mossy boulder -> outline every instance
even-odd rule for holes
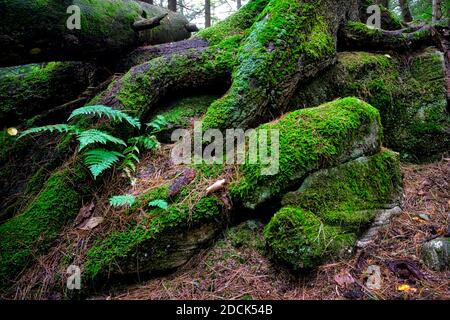
[[[437,271],[441,271],[450,270],[450,238],[444,238],[442,237],[425,242],[422,246],[421,251],[421,256],[424,263],[430,268]]]
[[[428,48],[424,51],[414,54],[407,59],[403,56],[361,52],[343,52],[338,54],[338,64],[309,83],[299,86],[291,102],[292,108],[305,107],[312,107],[333,99],[343,96],[355,96],[367,102],[379,110],[384,130],[384,144],[388,147],[401,153],[402,159],[419,161],[428,159],[450,149],[450,116],[447,110],[444,71],[444,62],[442,53],[432,48]]]
[[[83,169],[77,166],[78,170],[62,169],[53,173],[40,192],[23,212],[0,225],[0,287],[6,286],[15,280],[16,276],[38,256],[46,252],[57,238],[63,227],[70,221],[75,218],[81,206],[81,198],[83,194],[83,184],[86,174]]]
[[[370,225],[383,208],[397,206],[401,203],[402,187],[402,177],[398,154],[388,150],[383,150],[375,155],[367,157],[362,157],[338,166],[316,172],[306,178],[299,190],[285,195],[282,202],[284,206],[271,220],[265,228],[265,235],[268,247],[274,258],[288,265],[294,269],[305,269],[315,267],[328,259],[339,256],[353,247],[357,239]]]
[[[280,169],[278,174],[271,176],[260,175],[263,164],[245,164],[238,168],[235,176],[239,177],[228,190],[212,195],[205,195],[205,181],[216,181],[228,168],[224,165],[196,165],[195,179],[187,185],[174,197],[170,197],[167,184],[140,196],[135,204],[127,213],[133,217],[132,221],[121,230],[115,231],[96,241],[88,252],[83,272],[91,279],[98,279],[109,275],[126,274],[134,274],[140,272],[154,272],[176,268],[188,260],[201,246],[206,244],[218,234],[233,216],[228,207],[231,202],[227,198],[226,193],[231,193],[234,205],[245,204],[250,207],[254,204],[280,197],[291,188],[302,181],[306,175],[318,170],[354,159],[364,155],[379,152],[381,137],[378,110],[355,98],[348,98],[335,101],[320,107],[302,110],[288,114],[280,119],[260,127],[280,130]],[[147,207],[147,203],[156,199],[162,199],[168,202],[169,206],[167,210]]]
[[[298,110],[287,114],[275,121],[258,127],[257,131],[268,130],[267,132],[274,130],[279,131],[279,146],[278,173],[269,175],[263,173],[267,165],[259,163],[254,164],[248,159],[240,169],[240,180],[232,184],[230,192],[234,200],[241,203],[249,209],[254,209],[268,200],[281,196],[287,191],[299,186],[305,177],[315,171],[342,163],[362,156],[377,153],[380,147],[382,136],[382,130],[378,111],[367,103],[355,98],[343,98],[314,108]]]

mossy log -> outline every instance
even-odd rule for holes
[[[71,101],[78,99],[85,89],[96,85],[104,77],[99,70],[94,64],[78,62],[52,62],[47,64],[41,65],[36,64],[23,67],[10,68],[0,79],[0,121],[3,127],[9,127],[16,126],[31,118]],[[47,117],[47,123],[60,120]]]
[[[188,38],[191,33],[191,29],[186,18],[181,15],[160,7],[133,0],[77,0],[73,1],[65,0],[26,1],[18,0],[0,0],[0,45],[2,52],[0,59],[0,67],[25,64],[34,62],[57,61],[81,61],[94,58],[111,59],[116,57],[141,45],[162,43],[180,40]],[[67,13],[70,5],[76,5],[80,10],[80,29],[67,29],[67,21],[73,12]],[[134,27],[135,23],[148,19],[165,16],[159,21],[159,25],[153,28],[140,31]]]

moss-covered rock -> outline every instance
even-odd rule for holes
[[[400,205],[402,190],[402,179],[398,154],[388,150],[384,150],[377,154],[369,157],[363,157],[332,168],[322,170],[315,173],[306,178],[299,190],[287,194],[283,199],[283,207],[271,220],[264,230],[267,243],[274,257],[295,269],[311,268],[330,258],[338,256],[354,245],[358,236],[370,225],[382,208]]]
[[[240,179],[231,186],[231,194],[234,200],[243,203],[245,207],[253,209],[270,199],[278,197],[288,190],[298,185],[308,174],[321,169],[332,166],[366,155],[374,154],[379,150],[382,137],[382,130],[378,111],[366,103],[355,98],[343,98],[315,108],[298,110],[287,114],[273,122],[261,126],[256,130],[277,130],[279,134],[279,171],[273,175],[265,175],[263,169],[268,166],[260,163],[250,163],[250,158],[240,169]]]
[[[77,215],[81,205],[83,182],[87,175],[82,168],[76,166],[76,170],[63,169],[54,173],[46,183],[42,190],[22,213],[8,220],[0,226],[0,282],[2,287],[15,280],[16,276],[31,262],[38,256],[46,251],[58,236],[63,227]]]
[[[281,262],[287,264],[295,270],[302,269],[312,268],[324,261],[327,257],[340,253],[350,246],[357,240],[353,234],[344,233],[340,228],[326,225],[316,216],[310,212],[294,207],[284,207],[278,212],[274,216],[264,230],[265,239],[274,257]]]
[[[401,153],[402,159],[411,160],[425,160],[450,149],[450,138],[448,133],[450,129],[450,116],[446,110],[447,103],[445,90],[444,67],[442,53],[431,48],[409,58],[406,64],[404,56],[394,56],[363,52],[347,52],[339,53],[337,65],[307,84],[299,86],[291,102],[291,108],[296,109],[300,107],[312,107],[341,96],[353,95],[366,101],[379,110],[384,130],[384,144],[388,147]]]
[[[187,185],[174,197],[169,197],[167,184],[140,196],[128,213],[134,219],[124,229],[113,232],[96,241],[87,254],[84,272],[94,279],[102,276],[143,272],[152,272],[171,269],[184,263],[198,248],[212,239],[230,219],[229,208],[230,203],[222,193],[219,198],[212,195],[205,195],[205,181],[215,181],[231,168],[221,164],[211,165],[195,165],[195,179]],[[309,173],[365,155],[375,153],[379,150],[381,137],[378,112],[371,106],[355,98],[348,98],[329,103],[323,106],[291,113],[274,122],[260,127],[280,130],[280,172],[273,176],[261,176],[261,164],[244,164],[234,176],[240,177],[231,188],[234,203],[253,204],[278,197],[301,181]],[[168,210],[147,208],[148,202],[156,199],[165,199],[169,204]]]

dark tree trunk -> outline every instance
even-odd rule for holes
[[[236,7],[237,5],[237,10],[239,10],[240,9],[242,5],[241,0],[237,0]]]
[[[71,30],[67,26],[67,21],[73,15],[66,12],[70,1],[51,0],[44,2],[40,1],[0,0],[0,46],[2,50],[0,57],[0,67],[17,65],[35,62],[66,60],[78,61],[95,58],[111,58],[143,44],[152,44],[176,41],[188,38],[190,33],[185,26],[189,23],[185,17],[162,8],[141,2],[126,0],[112,3],[106,0],[98,0],[93,3],[86,0],[78,0],[80,11],[80,29],[75,25],[69,25],[76,28]],[[168,12],[168,17],[159,21],[161,25],[155,24],[147,27],[156,29],[139,31],[132,27],[135,23],[161,16]],[[107,11],[111,12],[111,16],[101,16]]]
[[[177,0],[168,0],[168,9],[175,12],[177,11]]]
[[[402,17],[404,22],[411,22],[413,19],[410,9],[409,2],[409,0],[399,0],[399,3],[401,10]]]
[[[205,0],[205,28],[210,27],[211,25],[211,4],[210,0]]]
[[[440,0],[432,0],[432,19],[433,23],[440,21],[442,17],[442,1]]]

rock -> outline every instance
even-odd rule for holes
[[[402,179],[398,154],[388,150],[383,150],[377,154],[369,157],[362,157],[335,167],[319,171],[307,177],[298,191],[287,193],[281,203],[285,206],[274,216],[266,227],[264,234],[273,257],[294,269],[314,268],[328,259],[350,252],[360,234],[373,224],[360,242],[365,244],[370,242],[376,234],[379,228],[387,223],[392,216],[401,212],[400,208]]]
[[[423,262],[430,268],[437,271],[442,271],[450,269],[450,238],[437,238],[424,243],[422,247],[422,252],[421,254]]]

